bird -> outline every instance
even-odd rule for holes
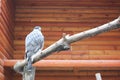
[[[26,66],[28,71],[31,71],[33,59],[32,61],[32,55],[36,54],[38,51],[42,51],[44,44],[44,37],[41,31],[41,27],[39,26],[35,26],[32,32],[31,32],[26,36],[25,41],[25,57],[27,60],[27,66]]]

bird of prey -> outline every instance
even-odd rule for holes
[[[32,32],[27,35],[25,41],[25,54],[26,52],[25,57],[28,61],[27,66],[26,66],[28,71],[31,70],[32,66],[32,64],[33,60],[31,59],[32,55],[33,55],[40,50],[42,51],[42,49],[44,45],[44,36],[42,35],[41,28],[40,26],[35,26],[35,27]]]

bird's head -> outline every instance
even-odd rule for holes
[[[41,31],[41,27],[40,26],[36,26],[33,28]]]

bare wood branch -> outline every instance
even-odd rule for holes
[[[82,33],[75,34],[71,36],[64,34],[63,33],[63,37],[59,40],[44,50],[43,51],[39,51],[34,55],[32,56],[33,62],[34,63],[42,59],[51,54],[55,52],[57,52],[70,49],[70,46],[68,46],[72,43],[83,39],[97,35],[101,33],[109,31],[115,29],[120,28],[120,17],[118,18],[113,21],[98,27],[85,31],[81,32]],[[18,62],[14,65],[14,70],[17,72],[21,73],[23,70],[24,65],[27,63],[27,60],[22,60],[24,61]]]
[[[96,80],[102,80],[101,74],[100,73],[96,73],[95,76],[96,76]]]

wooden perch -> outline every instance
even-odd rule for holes
[[[59,40],[47,48],[41,52],[42,51],[38,51],[35,55],[32,56],[33,62],[34,63],[44,58],[52,53],[57,51],[57,52],[70,49],[70,46],[68,46],[72,43],[86,38],[94,36],[101,33],[109,31],[115,29],[120,28],[120,18],[118,18],[113,21],[98,27],[85,31],[81,32],[82,33],[75,34],[71,36],[64,34],[63,33],[63,37]],[[22,60],[24,61],[17,62],[14,66],[14,70],[17,72],[22,72],[23,70],[24,65],[27,63],[27,60]]]
[[[96,76],[96,80],[102,80],[101,74],[100,73],[96,73],[95,76]]]
[[[120,60],[42,60],[40,61],[39,61],[34,64],[33,65],[33,66],[38,67],[50,67],[48,68],[53,67],[61,67],[59,68],[65,67],[63,68],[74,67],[74,68],[77,67],[84,67],[82,68],[88,67],[97,68],[95,67],[105,68],[109,68],[107,69],[112,68],[119,70],[118,69],[118,67],[120,71]],[[16,63],[17,62],[20,60],[4,60],[4,67],[13,67]],[[20,61],[22,61],[21,59]]]

